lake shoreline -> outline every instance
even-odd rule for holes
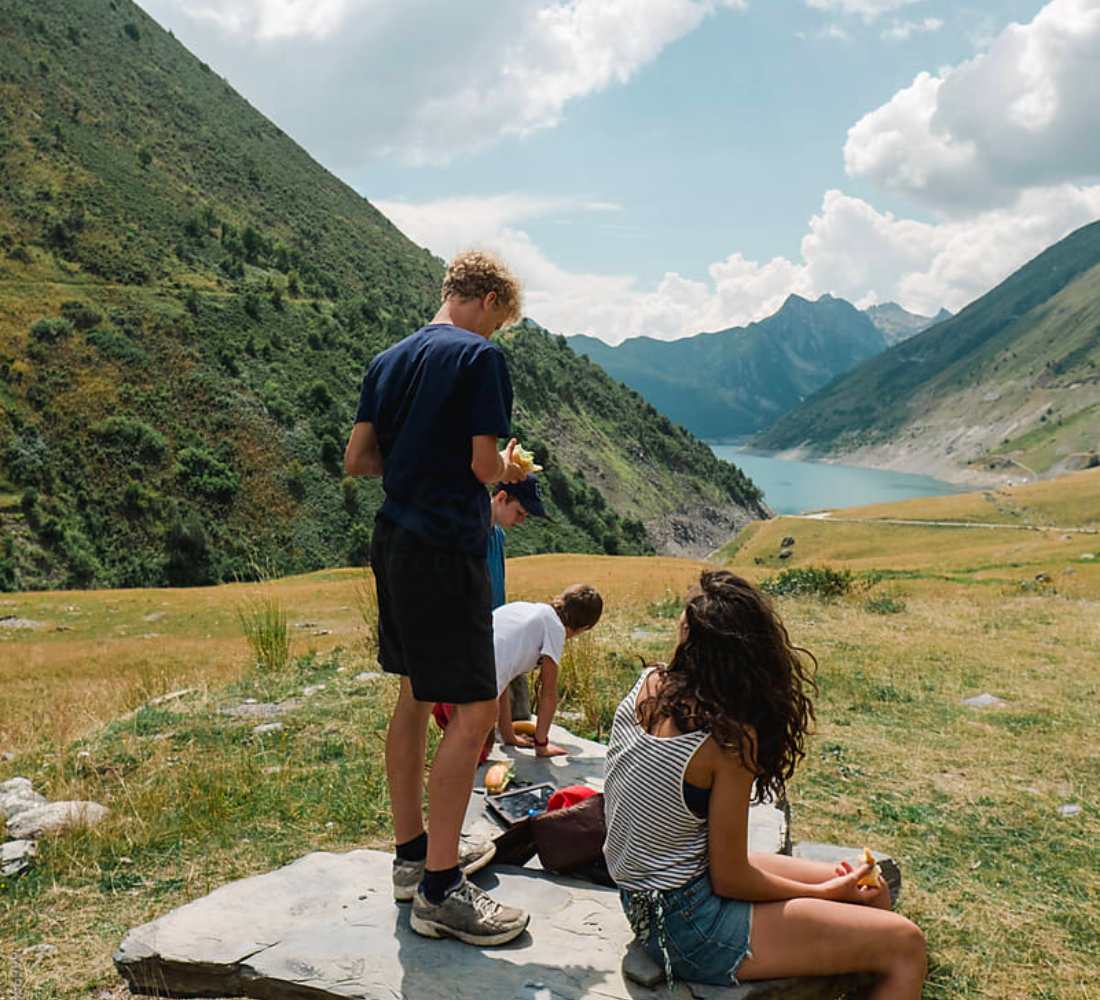
[[[763,454],[740,445],[721,444],[708,440],[708,445],[717,457],[735,463],[763,492],[765,505],[777,515],[795,515],[931,496],[951,495],[973,489],[973,485],[956,483],[930,476],[899,470],[804,459],[786,455]]]

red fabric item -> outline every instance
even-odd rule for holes
[[[447,703],[434,703],[432,710],[433,717],[441,729],[445,730],[450,720],[454,714],[455,706]],[[494,745],[494,731],[490,730],[479,757],[478,764],[485,764]]]
[[[559,789],[553,793],[548,802],[546,811],[550,812],[577,804],[585,799],[597,794],[596,790],[587,786],[573,785]]]

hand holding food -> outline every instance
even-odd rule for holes
[[[868,888],[875,888],[879,886],[882,880],[882,872],[871,851],[868,847],[864,847],[864,864],[870,864],[872,867],[871,871],[857,881],[857,886]]]
[[[543,466],[535,464],[535,454],[522,446],[517,444],[513,453],[513,461],[528,474],[543,471]]]

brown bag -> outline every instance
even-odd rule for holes
[[[603,846],[606,835],[603,793],[597,793],[569,807],[541,814],[531,820],[531,829],[535,846],[541,863],[545,869],[556,872],[576,874],[604,884],[611,884],[603,857]]]

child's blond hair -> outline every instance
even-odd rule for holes
[[[505,324],[510,324],[520,320],[522,313],[522,291],[519,281],[502,260],[490,251],[472,249],[460,252],[450,261],[442,286],[442,300],[454,297],[465,300],[485,297],[489,292],[495,292],[500,305],[509,309]]]

